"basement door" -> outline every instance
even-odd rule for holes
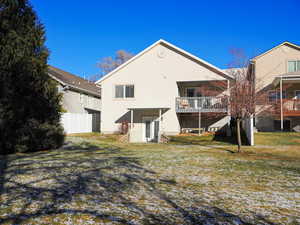
[[[143,117],[143,138],[144,142],[156,142],[158,141],[159,127],[159,122],[157,118],[158,117]]]

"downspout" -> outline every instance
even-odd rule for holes
[[[281,121],[281,131],[283,131],[283,106],[282,91],[282,75],[280,78],[280,107]]]

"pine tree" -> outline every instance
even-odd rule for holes
[[[28,0],[0,0],[0,154],[4,154],[18,152],[27,152],[60,147],[64,140],[63,129],[59,123],[61,107],[60,103],[61,97],[57,92],[56,85],[50,78],[47,73],[48,69],[47,65],[48,51],[44,44],[45,42],[45,34],[44,27],[39,21]]]

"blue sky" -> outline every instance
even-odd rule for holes
[[[217,0],[213,1],[187,0],[183,1],[155,0],[110,1],[94,0],[49,0],[45,1],[37,0],[30,0],[40,19],[46,28],[47,40],[46,44],[51,52],[49,64],[81,76],[90,76],[98,73],[97,63],[102,57],[114,55],[115,51],[123,49],[136,54],[160,38],[164,39],[221,68],[226,68],[231,59],[229,52],[229,48],[243,48],[248,56],[254,56],[286,40],[300,45],[299,13],[300,7],[300,0],[281,0],[225,1]]]

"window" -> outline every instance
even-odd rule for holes
[[[132,85],[127,85],[125,86],[126,88],[125,93],[125,97],[128,98],[133,98],[134,96],[134,86]]]
[[[268,98],[269,102],[273,102],[279,100],[280,100],[280,91],[269,91],[268,96]],[[285,99],[286,97],[286,93],[284,90],[282,93],[282,98]]]
[[[297,60],[293,61],[288,61],[288,72],[295,72],[300,71],[300,60]]]
[[[190,88],[186,88],[186,96],[189,97],[202,97],[202,95],[200,89],[201,88],[192,87]]]
[[[195,88],[188,88],[186,89],[187,95],[187,97],[194,97],[195,95]]]
[[[122,85],[116,85],[115,88],[115,98],[123,98],[124,96],[124,91],[123,90],[124,86]]]
[[[134,85],[116,85],[115,88],[115,98],[134,98]]]

